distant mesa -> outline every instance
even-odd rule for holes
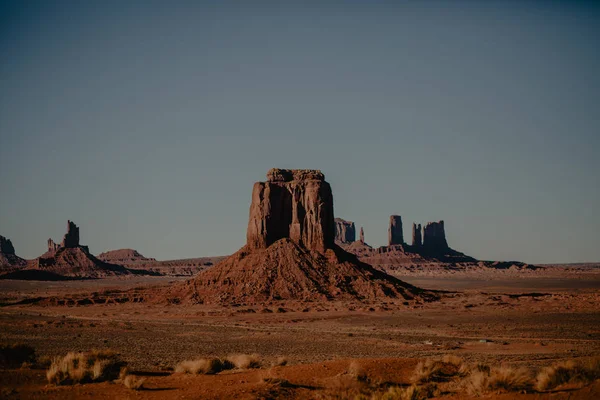
[[[15,254],[15,249],[10,239],[0,236],[0,273],[12,271],[20,268],[26,266],[26,260],[20,257]]]
[[[334,220],[332,191],[322,172],[317,170],[270,169],[266,182],[259,182],[254,185],[251,202],[246,245],[214,267],[200,273],[193,279],[186,282],[183,287],[172,287],[171,292],[175,297],[185,292],[185,299],[195,303],[218,304],[253,304],[279,300],[313,301],[318,300],[398,300],[404,302],[418,300],[433,300],[437,298],[436,294],[415,287],[379,271],[364,263],[335,244],[336,221]]]
[[[99,260],[125,266],[144,265],[156,262],[156,258],[148,258],[144,256],[137,251],[133,249],[119,249],[100,253],[97,257]]]
[[[52,239],[48,239],[48,248],[46,253],[30,262],[27,268],[27,275],[31,280],[35,275],[35,271],[43,271],[39,274],[41,281],[46,276],[58,276],[70,278],[101,278],[111,276],[132,274],[130,270],[122,266],[113,264],[99,260],[90,253],[87,246],[80,245],[79,227],[72,221],[67,221],[67,232],[64,236],[60,244],[55,243]]]
[[[390,215],[388,230],[388,245],[377,248],[373,248],[364,242],[364,233],[361,227],[361,237],[360,241],[350,243],[339,241],[336,242],[347,251],[353,253],[362,261],[378,267],[386,267],[391,265],[439,263],[466,262],[472,263],[478,260],[457,251],[449,247],[446,238],[444,221],[430,222],[423,227],[419,224],[412,223],[412,245],[404,242],[402,217],[398,215]],[[336,232],[336,237],[340,236],[340,232]]]
[[[123,266],[135,272],[139,270],[167,276],[192,276],[203,270],[209,268],[226,257],[207,257],[159,261],[154,258],[145,257],[136,250],[132,249],[119,249],[105,252],[98,255],[98,259],[105,262]]]

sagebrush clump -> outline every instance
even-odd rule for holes
[[[595,358],[579,360],[571,360],[554,364],[541,370],[536,377],[536,389],[540,391],[545,391],[553,389],[565,384],[571,384],[584,385],[600,378],[600,356]]]
[[[118,379],[121,368],[126,364],[116,352],[106,350],[86,352],[69,352],[65,357],[55,357],[46,373],[47,381],[58,385],[68,384],[105,381]]]

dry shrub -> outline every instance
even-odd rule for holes
[[[96,381],[96,382],[116,379],[119,375],[120,370],[125,364],[120,358],[117,353],[110,351],[98,351],[94,350],[86,353],[80,352],[69,352],[65,357],[56,357],[52,362],[46,374],[48,381],[57,385],[66,384],[82,383]]]
[[[429,384],[422,386],[413,385],[405,388],[399,387],[390,387],[386,392],[373,395],[369,397],[365,397],[365,399],[376,400],[424,400],[439,395],[436,384]]]
[[[526,390],[532,388],[532,376],[531,371],[525,368],[516,368],[501,366],[503,367],[492,368],[488,371],[484,370],[474,370],[465,381],[465,389],[469,394],[478,396],[489,392],[502,390],[508,392]]]
[[[133,375],[126,375],[124,379],[122,381],[124,386],[130,389],[135,390],[139,390],[143,389],[143,385],[145,381],[145,378],[140,378]]]
[[[181,373],[198,374],[215,374],[223,370],[227,369],[231,369],[233,367],[231,363],[222,360],[218,358],[201,358],[201,359],[181,361],[175,368],[175,372]]]
[[[448,355],[439,360],[431,359],[417,363],[412,379],[414,383],[418,384],[430,382],[443,382],[458,376],[465,376],[468,372],[468,368],[461,358],[454,356]]]
[[[284,366],[288,364],[288,359],[287,361],[286,357],[280,356],[282,357],[278,357],[273,364],[273,366]]]
[[[349,374],[359,381],[365,381],[369,380],[362,366],[356,361],[352,361],[349,365],[347,371],[348,375]]]
[[[260,368],[261,364],[260,357],[256,354],[249,355],[245,354],[237,354],[231,355],[225,359],[236,367],[235,368],[241,369]]]
[[[536,381],[536,389],[542,391],[550,390],[565,384],[573,384],[584,385],[600,378],[600,357],[576,361],[572,360],[564,362],[556,363],[549,367],[544,368],[537,376]]]
[[[21,367],[25,363],[33,364],[36,360],[35,349],[30,346],[22,344],[18,344],[14,345],[0,345],[0,367],[7,368],[16,368]]]

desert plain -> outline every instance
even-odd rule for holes
[[[61,244],[48,239],[48,251],[33,261],[19,258],[10,240],[2,237],[3,260],[8,260],[0,277],[0,394],[3,398],[26,399],[33,398],[321,399],[417,400],[434,398],[543,399],[600,399],[600,264],[547,265],[477,260],[448,246],[444,221],[413,224],[411,244],[403,238],[402,217],[390,216],[388,245],[375,248],[367,244],[363,229],[357,241],[354,222],[334,218],[332,192],[321,171],[271,169],[265,182],[257,182],[253,189],[246,245],[230,256],[158,262],[128,248],[106,252],[96,257],[80,241],[79,227],[70,220]]]

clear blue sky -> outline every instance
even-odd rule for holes
[[[166,259],[229,254],[244,245],[252,183],[264,179],[269,167],[322,169],[333,188],[336,215],[365,227],[366,241],[377,246],[385,244],[389,214],[403,215],[405,236],[410,238],[410,223],[445,219],[449,245],[481,259],[521,260],[534,263],[600,261],[600,8],[597,2],[569,1],[500,1],[312,2],[313,6],[284,2],[118,1],[0,1],[0,234],[11,238],[19,255],[30,259],[44,253],[48,237],[61,240],[68,218],[80,225],[82,241],[95,253],[123,247],[135,248],[147,256]]]

